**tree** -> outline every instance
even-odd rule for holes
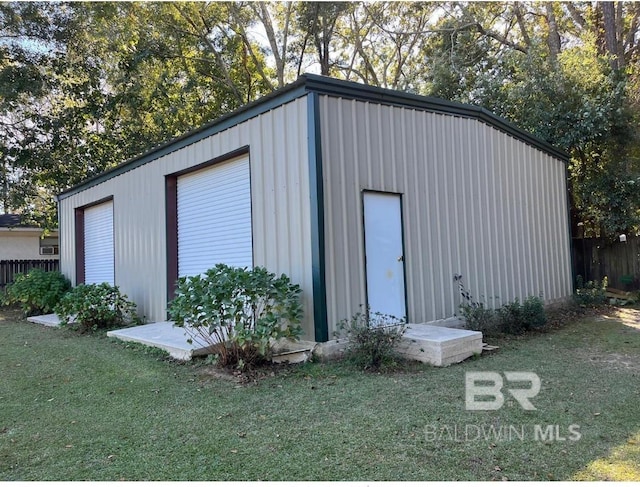
[[[304,36],[302,44],[301,52],[306,54],[308,44],[312,43],[320,68],[320,74],[328,76],[332,74],[333,62],[331,58],[334,35],[341,19],[353,7],[347,2],[303,2],[299,4],[297,11],[297,22],[298,28],[302,31]]]
[[[428,32],[430,19],[438,7],[431,3],[395,2],[355,3],[348,13],[347,17],[336,34],[339,39],[339,52],[343,53],[335,65],[346,79],[353,79],[377,86],[419,92],[423,88],[421,75],[425,68],[421,55]]]
[[[640,4],[629,2],[294,2],[0,3],[0,198],[5,211],[16,210],[47,226],[55,226],[54,193],[232,110],[290,82],[308,68],[327,75],[484,106],[569,153],[574,223],[583,222],[590,232],[611,235],[640,229],[636,191],[640,166]]]
[[[637,54],[638,27],[636,5],[616,6],[612,19],[610,5],[592,4],[545,4],[520,2],[513,4],[451,4],[439,24],[441,33],[430,41],[427,52],[436,68],[427,73],[432,93],[446,98],[481,105],[571,154],[570,175],[573,225],[582,222],[589,233],[614,237],[618,234],[640,231],[640,193],[635,189],[640,181],[639,137],[637,107]]]
[[[28,219],[50,228],[56,226],[55,194],[91,176],[254,99],[273,89],[258,50],[249,56],[246,44],[230,28],[230,4],[206,3],[154,4],[116,3],[27,4],[1,4],[2,40],[0,127],[3,142],[0,147],[4,210],[17,209]]]
[[[88,173],[76,165],[82,151],[91,150],[91,139],[79,145],[77,136],[58,159],[47,148],[61,152],[60,140],[69,140],[69,135],[84,133],[90,120],[86,117],[92,104],[95,108],[104,101],[99,97],[95,97],[97,81],[95,77],[96,70],[90,59],[85,60],[74,55],[73,47],[78,26],[68,7],[64,5],[41,3],[12,3],[2,4],[0,12],[2,23],[2,60],[0,64],[0,130],[2,134],[3,211],[19,209],[24,212],[27,220],[31,217],[48,227],[55,226],[55,212],[51,211],[51,192],[61,190],[70,182],[82,179]]]
[[[293,28],[294,4],[290,2],[249,2],[248,6],[252,11],[254,16],[262,25],[266,34],[270,51],[274,59],[277,82],[277,88],[285,86],[285,80],[292,81],[288,75],[288,66],[289,62],[292,58],[289,47],[294,34]],[[247,37],[246,29],[242,31],[247,46],[257,45],[257,42],[251,42]]]

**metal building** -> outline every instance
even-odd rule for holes
[[[313,75],[304,75],[292,84],[211,123],[99,175],[59,195],[60,268],[74,283],[112,281],[135,302],[148,321],[163,321],[178,276],[197,274],[219,262],[243,266],[263,266],[275,273],[285,273],[303,288],[306,339],[331,340],[335,324],[368,303],[372,310],[405,317],[413,324],[450,318],[457,313],[461,298],[453,275],[462,275],[467,289],[489,306],[540,294],[547,303],[568,297],[572,291],[566,176],[567,155],[481,108]]]

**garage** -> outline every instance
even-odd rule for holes
[[[167,321],[167,305],[174,297],[177,278],[200,274],[221,262],[231,266],[261,266],[276,274],[285,274],[303,289],[304,338],[326,343],[341,322],[365,306],[382,313],[404,316],[410,323],[436,323],[457,318],[462,297],[453,276],[462,275],[467,290],[493,308],[517,299],[540,295],[549,304],[569,298],[572,292],[570,237],[566,174],[567,154],[478,107],[308,74],[286,87],[83,182],[59,195],[61,271],[75,284],[82,282],[83,242],[73,238],[85,220],[77,218],[81,211],[111,200],[115,242],[115,282],[149,321]],[[91,262],[99,260],[89,244],[92,222],[87,221],[87,282],[113,279],[113,253],[104,259],[112,263],[107,278],[95,275]],[[99,243],[108,245],[106,236]]]
[[[230,266],[253,267],[252,234],[251,194],[249,156],[245,155],[232,160],[218,163],[211,166],[179,176],[177,182],[178,277],[200,274],[219,263],[223,263]]]

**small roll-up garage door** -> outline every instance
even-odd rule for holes
[[[84,209],[84,282],[90,284],[107,282],[112,285],[114,284],[114,246],[113,223],[113,201],[104,203]]]
[[[250,176],[249,160],[248,156],[222,163],[178,177],[177,182],[178,271],[180,277],[200,274],[219,263],[241,267],[253,267]]]

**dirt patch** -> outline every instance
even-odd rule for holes
[[[566,305],[562,306],[553,306],[546,309],[547,323],[547,329],[555,329],[563,327],[568,324],[587,317],[596,317],[601,316],[608,311],[608,307],[596,307],[592,308],[588,307],[583,307],[572,305]]]
[[[636,371],[640,371],[640,364],[637,360],[637,356],[629,355],[630,354],[613,353],[595,354],[591,353],[588,357],[590,362],[613,369],[623,369]]]
[[[13,306],[2,306],[0,309],[0,321],[7,321],[16,322],[20,321],[25,320],[25,316],[22,310],[17,305]]]
[[[218,367],[214,365],[209,365],[201,367],[198,371],[200,378],[204,380],[211,379],[229,381],[239,385],[253,385],[257,384],[262,380],[279,376],[285,376],[291,374],[295,369],[297,365],[287,364],[264,364],[262,366],[247,370],[242,371],[240,370]]]

